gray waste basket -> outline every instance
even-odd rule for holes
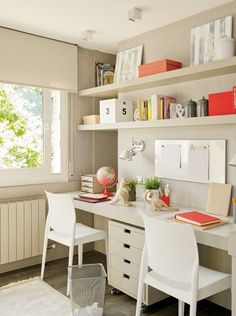
[[[72,306],[72,316],[102,316],[104,312],[105,291],[106,281],[106,273],[102,264],[85,264],[87,265],[75,266],[71,266],[68,268],[69,274],[71,306]]]

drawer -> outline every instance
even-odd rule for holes
[[[95,187],[94,186],[94,182],[82,181],[81,182],[81,186],[91,188]]]
[[[127,244],[114,240],[110,239],[109,242],[109,254],[113,254],[119,257],[130,260],[133,263],[140,265],[142,254],[142,250],[136,248]]]
[[[110,258],[110,263],[109,261],[110,267],[111,269],[115,269],[134,278],[138,280],[139,279],[140,265],[133,263],[132,262],[132,261],[125,258],[122,258],[111,254],[109,258]]]
[[[140,229],[137,229],[131,226],[109,221],[109,238],[135,247],[139,249],[143,249],[145,237],[144,236],[144,231]]]
[[[95,181],[93,180],[96,179],[96,176],[94,175],[81,175],[81,181],[86,181],[91,182]]]
[[[130,276],[119,271],[114,269],[109,269],[109,272],[108,277],[109,277],[108,281],[110,285],[118,289],[134,298],[137,298],[138,286],[138,280],[135,279]]]

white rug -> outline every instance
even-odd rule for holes
[[[72,315],[70,303],[69,299],[57,291],[39,278],[38,277],[31,279],[10,284],[6,286],[0,288],[0,316],[70,316]]]

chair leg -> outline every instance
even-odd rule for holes
[[[82,265],[83,263],[83,244],[79,244],[78,247],[78,265]]]
[[[45,266],[46,261],[47,247],[48,241],[47,234],[45,231],[45,235],[43,247],[42,261],[41,268],[41,278],[43,281],[44,276]]]
[[[191,304],[190,307],[190,314],[188,315],[192,316],[196,316],[197,314],[197,302],[195,302]]]
[[[138,292],[136,307],[136,311],[135,316],[140,316],[141,314],[141,308],[143,295],[143,291],[145,284],[141,281],[139,281]]]
[[[70,246],[69,249],[69,259],[68,266],[72,266],[73,264],[73,260],[74,246]],[[69,296],[70,292],[70,284],[69,277],[69,273],[68,271],[67,286],[67,296]]]
[[[178,303],[178,316],[184,316],[184,311],[185,303],[184,302],[179,300]]]

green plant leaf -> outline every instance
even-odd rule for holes
[[[160,188],[160,184],[161,182],[159,178],[157,177],[147,177],[149,178],[145,178],[144,181],[144,188],[147,190],[155,189],[159,189]]]

